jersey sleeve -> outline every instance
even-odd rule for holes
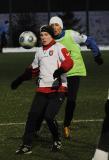
[[[71,58],[70,54],[67,49],[63,46],[62,48],[61,46],[59,57],[61,61],[61,66],[60,67],[64,69],[65,73],[66,72],[72,68],[74,64],[73,60]]]
[[[39,67],[38,62],[38,50],[37,48],[35,55],[35,57],[31,65],[33,69],[38,68]]]
[[[72,29],[71,35],[74,40],[77,44],[85,43],[87,39],[87,36],[83,34],[78,33],[80,32],[74,31]]]

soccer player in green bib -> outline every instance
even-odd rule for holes
[[[80,78],[83,76],[86,76],[86,69],[81,53],[80,45],[78,44],[84,43],[90,50],[91,48],[94,58],[95,62],[99,65],[101,65],[103,62],[100,51],[95,41],[92,37],[81,34],[71,29],[72,30],[64,30],[63,27],[63,23],[60,17],[56,16],[50,18],[49,25],[51,25],[53,27],[56,41],[61,43],[62,44],[67,48],[70,53],[71,57],[74,61],[74,65],[72,69],[69,71],[67,73],[68,90],[67,95],[67,101],[65,110],[64,127],[64,137],[66,138],[70,138],[70,127],[76,105],[76,100],[80,82]]]

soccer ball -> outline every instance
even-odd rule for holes
[[[35,46],[37,42],[37,38],[35,34],[31,31],[25,31],[21,33],[19,37],[19,43],[22,47],[26,49],[30,49]]]

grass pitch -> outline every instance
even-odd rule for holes
[[[87,71],[87,77],[81,78],[80,88],[79,89],[77,101],[77,105],[74,116],[74,120],[72,123],[72,137],[70,141],[66,140],[65,141],[62,135],[62,142],[63,144],[62,151],[58,153],[53,153],[49,150],[52,143],[52,139],[49,131],[46,125],[47,124],[43,124],[40,134],[38,138],[34,139],[33,146],[33,153],[30,155],[15,155],[15,151],[20,143],[23,133],[25,125],[24,124],[26,120],[29,109],[30,106],[35,93],[35,80],[24,82],[16,91],[12,91],[10,87],[11,82],[20,74],[22,73],[27,65],[31,63],[34,57],[34,53],[24,53],[0,54],[0,159],[3,160],[35,160],[33,159],[42,160],[91,160],[99,137],[102,124],[102,121],[100,121],[104,116],[104,104],[106,100],[107,96],[107,90],[109,87],[109,52],[102,52],[104,63],[102,66],[98,66],[93,60],[93,58],[90,52],[86,52],[88,53],[83,53],[83,57],[86,65]],[[57,117],[59,124],[60,130],[62,130],[63,119],[64,115],[65,102],[60,111]]]

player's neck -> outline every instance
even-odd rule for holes
[[[48,44],[45,46],[43,44],[43,50],[46,50],[50,48],[50,47],[56,43],[56,42],[53,38],[52,41]]]
[[[65,35],[65,31],[63,29],[62,31],[59,35],[55,36],[56,41],[57,40],[61,38]]]

